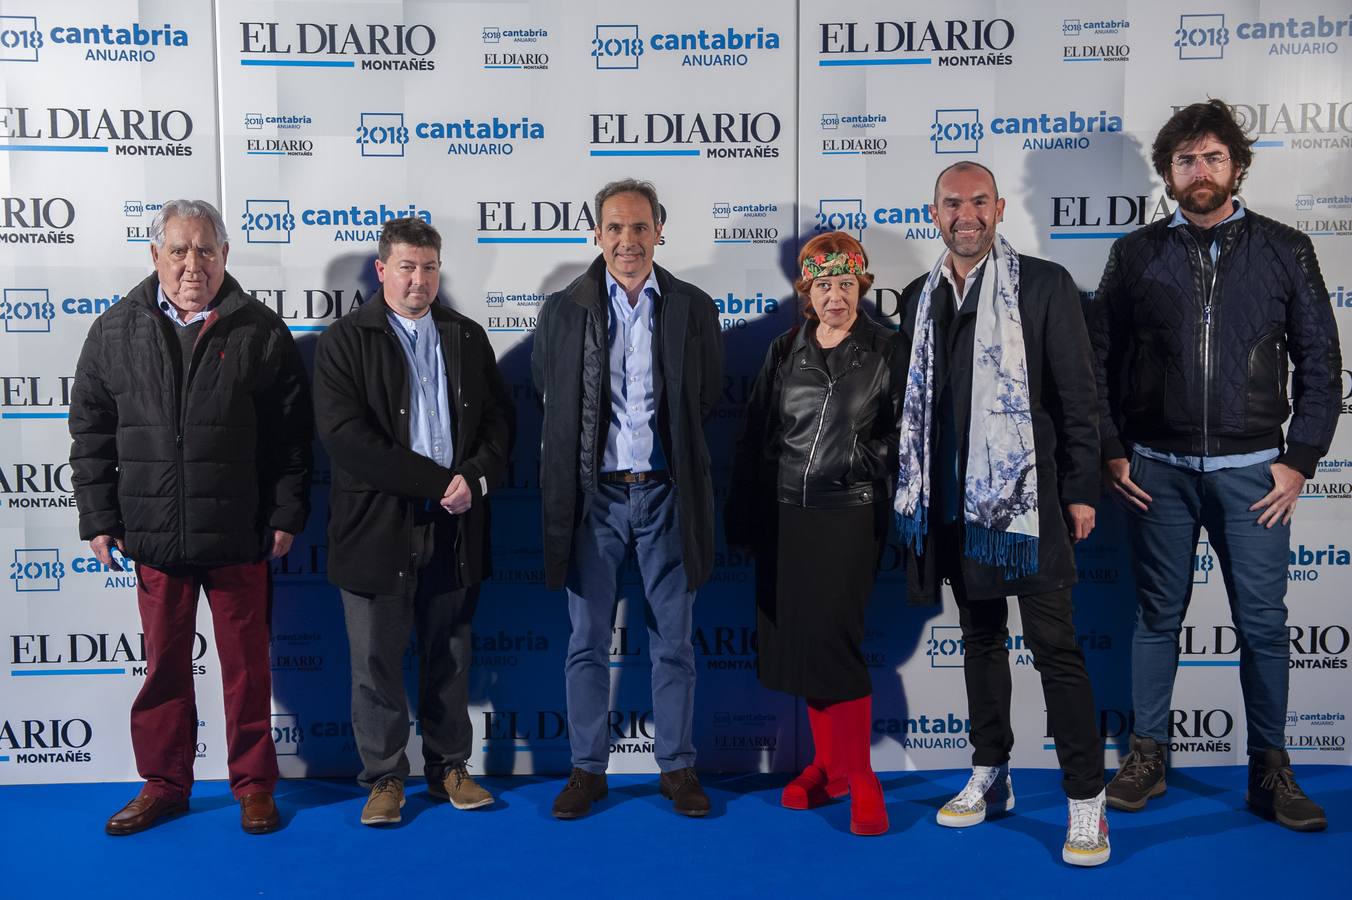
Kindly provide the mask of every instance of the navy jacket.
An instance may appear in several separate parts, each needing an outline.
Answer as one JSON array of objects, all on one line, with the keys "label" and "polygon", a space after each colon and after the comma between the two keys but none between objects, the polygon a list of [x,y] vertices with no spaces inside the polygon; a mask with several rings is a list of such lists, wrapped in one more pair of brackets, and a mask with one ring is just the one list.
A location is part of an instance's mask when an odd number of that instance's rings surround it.
[{"label": "navy jacket", "polygon": [[[608,340],[609,304],[606,291],[604,258],[598,256],[589,269],[562,291],[552,294],[540,309],[532,352],[532,377],[543,408],[540,468],[545,574],[550,589],[563,587],[571,558],[574,531],[583,511],[582,496],[596,493],[610,415]],[[703,426],[722,390],[722,338],[715,305],[707,293],[655,265],[659,290],[654,341],[654,383],[657,411],[657,434],[676,485],[687,589],[693,591],[709,578],[713,566],[714,516],[710,461]]]},{"label": "navy jacket", "polygon": [[[1115,241],[1090,314],[1098,384],[1102,451],[1105,459],[1123,458],[1132,443],[1186,455],[1225,455],[1283,447],[1282,424],[1291,416],[1280,461],[1310,477],[1328,450],[1340,412],[1341,360],[1336,322],[1310,239],[1300,231],[1246,209],[1244,217],[1218,227],[1219,253],[1216,264],[1185,225],[1170,229],[1163,219]],[[1295,366],[1289,395],[1287,387],[1290,365]]]}]

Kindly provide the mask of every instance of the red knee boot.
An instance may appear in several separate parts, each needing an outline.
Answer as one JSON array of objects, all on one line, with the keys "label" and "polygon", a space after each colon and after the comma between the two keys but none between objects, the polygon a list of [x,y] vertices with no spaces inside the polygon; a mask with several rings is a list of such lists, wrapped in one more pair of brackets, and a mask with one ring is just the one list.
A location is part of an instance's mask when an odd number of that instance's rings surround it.
[{"label": "red knee boot", "polygon": [[814,759],[803,771],[784,788],[781,797],[781,805],[787,808],[800,810],[814,808],[845,795],[848,791],[847,781],[834,753],[830,718],[822,701],[808,700],[808,717],[814,745]]},{"label": "red knee boot", "polygon": [[833,704],[825,710],[830,715],[834,754],[846,772],[851,799],[851,832],[860,835],[879,835],[885,833],[889,826],[882,788],[871,767],[871,695],[853,700]]}]

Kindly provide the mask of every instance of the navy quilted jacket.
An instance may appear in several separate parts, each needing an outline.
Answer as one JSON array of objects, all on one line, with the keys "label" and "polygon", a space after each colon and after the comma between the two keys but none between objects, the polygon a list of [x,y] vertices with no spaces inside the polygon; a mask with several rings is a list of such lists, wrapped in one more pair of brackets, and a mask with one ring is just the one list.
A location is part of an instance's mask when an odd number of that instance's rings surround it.
[{"label": "navy quilted jacket", "polygon": [[1101,443],[1104,460],[1125,457],[1129,443],[1182,454],[1214,456],[1283,447],[1282,424],[1291,416],[1280,461],[1312,477],[1319,459],[1328,451],[1340,411],[1341,361],[1337,330],[1325,285],[1309,238],[1293,228],[1248,210],[1242,218],[1218,227],[1219,254],[1216,262],[1186,227],[1169,228],[1165,218],[1115,241],[1090,316],[1099,392]]}]

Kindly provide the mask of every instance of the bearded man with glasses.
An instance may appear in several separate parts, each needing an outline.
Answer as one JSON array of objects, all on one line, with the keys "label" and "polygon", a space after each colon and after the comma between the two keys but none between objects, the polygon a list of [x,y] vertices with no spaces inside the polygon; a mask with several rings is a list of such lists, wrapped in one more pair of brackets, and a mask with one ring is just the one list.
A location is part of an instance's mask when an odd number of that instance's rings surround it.
[{"label": "bearded man with glasses", "polygon": [[1129,754],[1107,789],[1108,806],[1134,812],[1165,791],[1165,761],[1180,628],[1190,601],[1194,548],[1204,526],[1223,573],[1240,647],[1240,678],[1245,704],[1249,761],[1247,804],[1258,813],[1296,831],[1323,830],[1325,812],[1297,786],[1284,745],[1290,649],[1285,607],[1291,519],[1304,485],[1329,447],[1340,411],[1341,361],[1336,324],[1311,241],[1304,233],[1249,210],[1236,195],[1253,159],[1251,143],[1224,102],[1214,99],[1182,108],[1163,126],[1152,147],[1152,161],[1177,209],[1172,219],[1161,219],[1115,242],[1089,317],[1096,359],[1105,483],[1128,510],[1139,604],[1132,654],[1132,682],[1135,723]]}]

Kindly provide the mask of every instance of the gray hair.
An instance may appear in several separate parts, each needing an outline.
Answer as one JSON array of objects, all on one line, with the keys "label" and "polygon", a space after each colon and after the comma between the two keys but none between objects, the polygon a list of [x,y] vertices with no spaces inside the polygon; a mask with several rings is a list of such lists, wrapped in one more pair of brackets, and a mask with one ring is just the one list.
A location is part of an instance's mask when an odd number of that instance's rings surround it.
[{"label": "gray hair", "polygon": [[656,188],[651,182],[627,178],[608,183],[597,192],[593,212],[595,223],[599,227],[601,223],[602,208],[605,201],[616,195],[624,193],[638,193],[647,199],[651,206],[654,226],[663,224],[661,207],[659,202]]},{"label": "gray hair", "polygon": [[165,229],[169,220],[176,217],[191,218],[205,218],[210,222],[214,229],[218,243],[224,245],[228,243],[228,237],[224,221],[220,213],[212,204],[204,200],[175,199],[165,202],[155,216],[150,228],[150,239],[153,244],[163,247]]}]

